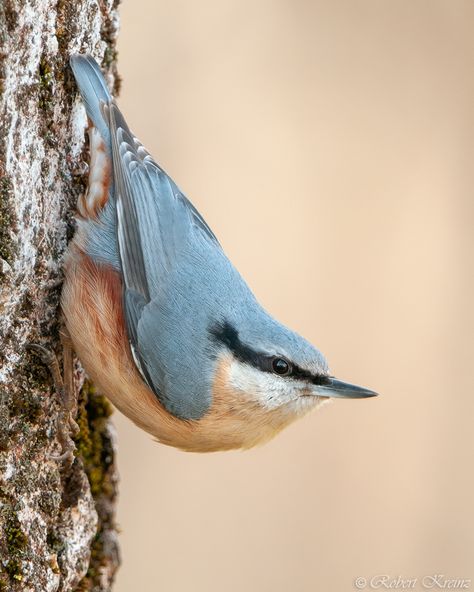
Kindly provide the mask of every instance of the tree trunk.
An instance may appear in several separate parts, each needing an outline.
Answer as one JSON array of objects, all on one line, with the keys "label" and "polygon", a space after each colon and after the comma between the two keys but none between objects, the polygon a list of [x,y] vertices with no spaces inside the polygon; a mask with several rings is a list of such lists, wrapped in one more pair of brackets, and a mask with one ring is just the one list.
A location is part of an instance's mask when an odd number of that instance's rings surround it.
[{"label": "tree trunk", "polygon": [[[68,65],[69,54],[80,51],[93,54],[117,83],[114,61],[118,20],[116,0],[0,0],[0,591],[109,591],[118,562],[118,552],[114,522],[116,487],[113,432],[108,420],[109,404],[86,382],[79,396],[77,416],[80,432],[76,439],[75,459],[71,467],[50,457],[61,452],[58,440],[58,419],[61,408],[61,398],[53,387],[49,370],[24,347],[29,343],[39,343],[61,355],[59,336],[60,321],[58,306],[62,279],[61,260],[68,240],[73,232],[73,214],[78,196],[85,187],[84,114]],[[76,364],[75,375],[78,390],[83,381],[82,369]]]}]

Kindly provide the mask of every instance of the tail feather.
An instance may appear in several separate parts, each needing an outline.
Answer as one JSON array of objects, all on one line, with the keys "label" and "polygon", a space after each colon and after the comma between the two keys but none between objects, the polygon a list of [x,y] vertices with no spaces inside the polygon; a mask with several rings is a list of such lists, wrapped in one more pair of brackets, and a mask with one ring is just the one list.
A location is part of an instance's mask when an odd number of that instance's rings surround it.
[{"label": "tail feather", "polygon": [[71,56],[70,63],[74,76],[86,109],[87,114],[110,150],[110,135],[108,123],[104,118],[101,106],[102,102],[106,104],[113,100],[101,71],[97,63],[91,56],[75,54]]}]

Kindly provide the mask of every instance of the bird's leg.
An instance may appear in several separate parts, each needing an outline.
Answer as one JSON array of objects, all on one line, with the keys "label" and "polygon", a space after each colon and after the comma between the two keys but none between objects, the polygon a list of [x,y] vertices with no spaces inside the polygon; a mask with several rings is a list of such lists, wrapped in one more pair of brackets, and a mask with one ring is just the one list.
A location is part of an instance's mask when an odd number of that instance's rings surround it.
[{"label": "bird's leg", "polygon": [[66,411],[66,418],[73,436],[77,436],[80,429],[74,418],[77,410],[77,400],[74,382],[74,366],[72,342],[69,333],[64,326],[60,333],[61,337],[61,341],[63,348],[63,406]]},{"label": "bird's leg", "polygon": [[64,461],[68,466],[72,464],[74,457],[75,444],[71,436],[77,435],[79,428],[73,417],[76,403],[73,374],[73,363],[72,344],[69,335],[66,330],[61,330],[61,340],[63,348],[63,372],[61,373],[60,365],[56,356],[53,352],[37,344],[29,344],[28,349],[32,350],[42,361],[49,369],[53,379],[55,389],[61,401],[61,409],[57,420],[58,436],[61,446],[63,452],[59,455],[49,455],[50,458],[60,462]]}]

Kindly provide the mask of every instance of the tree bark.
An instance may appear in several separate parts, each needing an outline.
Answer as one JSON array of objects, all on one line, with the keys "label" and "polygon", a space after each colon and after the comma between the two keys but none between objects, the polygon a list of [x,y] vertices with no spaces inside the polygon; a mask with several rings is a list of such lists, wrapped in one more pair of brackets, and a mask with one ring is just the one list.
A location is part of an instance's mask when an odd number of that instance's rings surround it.
[{"label": "tree bark", "polygon": [[0,0],[0,591],[109,591],[119,561],[114,518],[117,479],[114,459],[115,447],[108,403],[86,382],[83,387],[83,373],[78,363],[75,368],[76,386],[80,392],[77,413],[79,428],[73,465],[65,466],[50,456],[61,453],[57,426],[62,400],[53,387],[50,372],[24,347],[29,343],[39,343],[61,355],[59,336],[60,321],[58,308],[62,278],[61,261],[68,240],[73,234],[73,215],[78,195],[84,191],[87,155],[84,146],[85,115],[68,66],[69,54],[80,51],[93,54],[117,85],[115,66],[115,43],[118,27],[117,0]]}]

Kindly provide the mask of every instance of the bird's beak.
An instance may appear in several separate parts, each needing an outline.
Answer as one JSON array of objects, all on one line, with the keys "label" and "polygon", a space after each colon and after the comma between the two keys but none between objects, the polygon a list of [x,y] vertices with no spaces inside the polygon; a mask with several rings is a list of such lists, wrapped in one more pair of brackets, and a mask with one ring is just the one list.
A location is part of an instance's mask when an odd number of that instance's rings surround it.
[{"label": "bird's beak", "polygon": [[332,377],[328,377],[324,385],[316,385],[313,387],[315,395],[322,397],[341,398],[366,398],[376,396],[379,394],[368,389],[339,380]]}]

